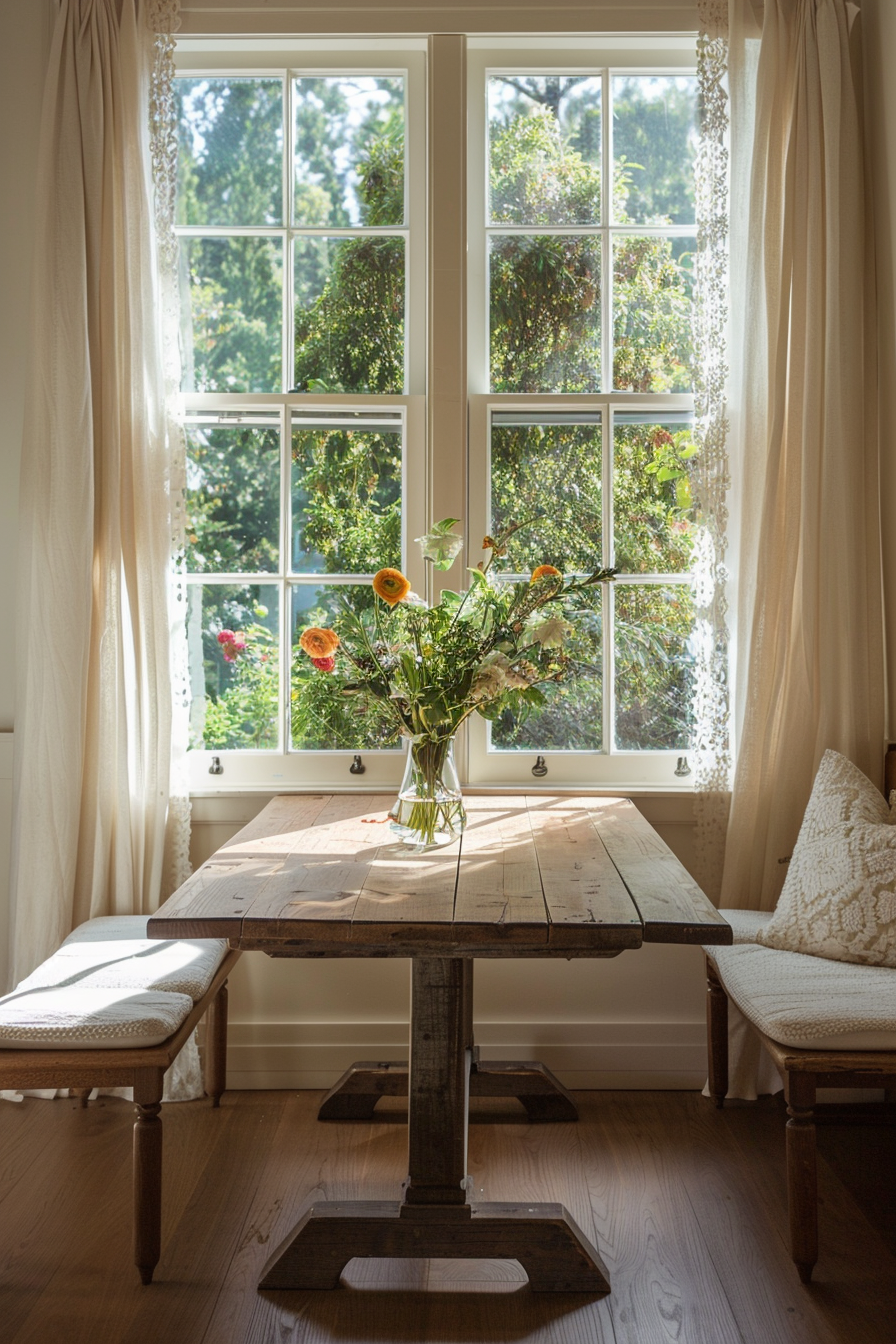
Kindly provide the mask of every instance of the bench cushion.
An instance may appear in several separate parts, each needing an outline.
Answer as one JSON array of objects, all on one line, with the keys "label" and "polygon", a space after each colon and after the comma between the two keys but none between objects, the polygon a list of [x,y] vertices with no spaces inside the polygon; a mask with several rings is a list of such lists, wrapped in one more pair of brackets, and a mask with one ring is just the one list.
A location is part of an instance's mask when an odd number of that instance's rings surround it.
[{"label": "bench cushion", "polygon": [[143,1048],[161,1044],[173,1034],[193,1009],[193,999],[185,994],[150,992],[131,992],[124,995],[119,989],[81,988],[35,989],[23,993],[20,987],[0,1000],[0,1048],[47,1049]]},{"label": "bench cushion", "polygon": [[148,990],[188,995],[195,1003],[206,993],[227,950],[225,940],[150,940],[145,937],[147,917],[113,916],[95,918],[78,927],[65,940],[59,949],[18,985],[17,992],[54,986],[87,989]]},{"label": "bench cushion", "polygon": [[803,954],[770,949],[755,943],[704,949],[717,967],[726,991],[747,1019],[762,1033],[788,1047],[812,1050],[896,1050],[896,970],[886,967],[859,966]]}]

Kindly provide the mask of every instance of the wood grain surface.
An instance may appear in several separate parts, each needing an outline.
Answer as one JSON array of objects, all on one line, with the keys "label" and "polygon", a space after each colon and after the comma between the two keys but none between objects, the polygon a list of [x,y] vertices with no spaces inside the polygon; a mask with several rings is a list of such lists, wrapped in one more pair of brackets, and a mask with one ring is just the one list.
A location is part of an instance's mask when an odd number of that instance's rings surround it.
[{"label": "wood grain surface", "polygon": [[217,851],[149,921],[150,937],[225,936],[236,947],[279,955],[436,956],[612,955],[645,941],[730,943],[731,930],[658,835],[628,799],[545,795],[469,796],[469,825],[462,838],[448,846],[420,853],[407,849],[388,828],[391,795],[279,795],[246,827]]},{"label": "wood grain surface", "polygon": [[[0,1336],[5,1344],[40,1344],[60,1336],[70,1344],[160,1344],[381,1344],[463,1344],[478,1341],[524,1344],[701,1344],[891,1344],[896,1306],[896,1227],[890,1195],[896,1176],[891,1132],[865,1129],[851,1168],[844,1157],[857,1131],[833,1126],[819,1134],[819,1178],[825,1233],[812,1287],[801,1286],[789,1256],[781,1106],[769,1103],[730,1105],[721,1112],[695,1093],[575,1093],[582,1120],[576,1125],[529,1125],[517,1103],[489,1102],[471,1133],[469,1165],[476,1200],[562,1202],[602,1253],[613,1289],[605,1298],[531,1293],[515,1261],[400,1260],[352,1262],[337,1293],[258,1292],[255,1285],[271,1251],[313,1201],[396,1198],[407,1167],[406,1129],[386,1114],[370,1125],[319,1125],[314,1118],[322,1093],[225,1093],[219,1113],[200,1102],[165,1106],[165,1208],[162,1255],[153,1286],[141,1288],[131,1263],[129,1187],[132,1106],[108,1097],[82,1111],[74,1100],[0,1102]],[[877,1174],[866,1190],[858,1182],[863,1161]]]}]

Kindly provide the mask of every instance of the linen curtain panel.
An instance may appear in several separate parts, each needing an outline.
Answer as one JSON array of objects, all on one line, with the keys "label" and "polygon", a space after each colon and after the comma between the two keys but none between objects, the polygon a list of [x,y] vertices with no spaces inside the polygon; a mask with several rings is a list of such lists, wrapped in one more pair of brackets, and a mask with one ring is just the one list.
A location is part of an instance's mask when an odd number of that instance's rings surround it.
[{"label": "linen curtain panel", "polygon": [[14,845],[12,884],[12,983],[41,961],[77,923],[97,915],[150,912],[158,904],[166,861],[172,725],[168,573],[172,520],[149,142],[150,89],[154,44],[145,13],[175,10],[157,0],[61,0],[51,49],[41,131],[30,378],[21,480],[20,665],[16,735]]},{"label": "linen curtain panel", "polygon": [[766,0],[758,60],[746,24],[752,17],[747,0],[732,5],[729,64],[732,136],[731,256],[745,260],[732,268],[732,336],[729,402],[733,522],[739,533],[737,648],[738,750],[720,903],[729,907],[772,909],[778,897],[819,760],[827,747],[840,750],[876,782],[882,778],[885,714],[873,252],[865,184],[858,9],[844,0]]}]

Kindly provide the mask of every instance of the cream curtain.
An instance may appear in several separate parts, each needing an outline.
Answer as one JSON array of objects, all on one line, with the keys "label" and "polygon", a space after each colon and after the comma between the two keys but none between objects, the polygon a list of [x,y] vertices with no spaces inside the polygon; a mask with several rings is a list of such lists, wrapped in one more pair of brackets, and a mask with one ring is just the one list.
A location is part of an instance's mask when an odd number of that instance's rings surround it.
[{"label": "cream curtain", "polygon": [[848,756],[875,781],[882,777],[885,707],[872,243],[865,199],[860,38],[856,7],[843,0],[766,0],[758,60],[748,36],[753,6],[741,0],[733,4],[730,56],[732,143],[732,257],[744,259],[733,269],[730,412],[734,523],[739,535],[737,644],[738,748],[721,902],[725,907],[774,908],[820,757],[829,746]]},{"label": "cream curtain", "polygon": [[12,920],[13,984],[53,950],[74,925],[95,915],[149,912],[158,904],[166,856],[171,748],[171,696],[168,568],[172,518],[149,146],[150,81],[155,38],[146,25],[146,9],[165,10],[158,0],[60,0],[44,98],[39,167],[31,364],[21,482],[20,677],[17,702]]}]

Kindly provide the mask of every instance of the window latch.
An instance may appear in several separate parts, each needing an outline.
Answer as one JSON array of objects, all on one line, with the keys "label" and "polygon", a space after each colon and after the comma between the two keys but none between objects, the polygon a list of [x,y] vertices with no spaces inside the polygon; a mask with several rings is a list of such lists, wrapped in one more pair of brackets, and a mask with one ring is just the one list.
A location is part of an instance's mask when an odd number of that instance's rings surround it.
[{"label": "window latch", "polygon": [[692,772],[686,756],[679,756],[674,772],[676,777],[686,777]]},{"label": "window latch", "polygon": [[349,768],[351,775],[362,775],[366,770],[366,766],[362,763],[362,758],[360,754],[355,754],[352,763]]},{"label": "window latch", "polygon": [[208,773],[215,775],[221,775],[225,771],[219,755],[212,755]]},{"label": "window latch", "polygon": [[531,774],[536,777],[540,778],[548,775],[548,769],[543,755],[538,755],[535,764],[532,768]]}]

